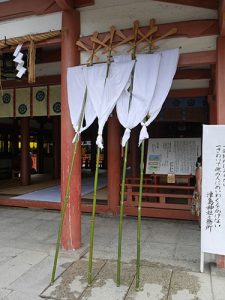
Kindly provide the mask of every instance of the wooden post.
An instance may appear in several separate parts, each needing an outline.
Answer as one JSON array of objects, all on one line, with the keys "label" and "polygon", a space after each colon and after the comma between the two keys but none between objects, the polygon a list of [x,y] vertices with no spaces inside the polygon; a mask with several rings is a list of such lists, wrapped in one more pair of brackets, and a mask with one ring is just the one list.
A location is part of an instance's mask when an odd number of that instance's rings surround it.
[{"label": "wooden post", "polygon": [[120,171],[121,165],[121,144],[120,125],[115,112],[113,112],[112,116],[109,117],[108,121],[107,144],[108,153],[107,157],[108,175],[108,203],[110,211],[114,214],[116,214],[120,199],[120,175],[121,169]]},{"label": "wooden post", "polygon": [[31,164],[30,166],[29,143],[30,139],[29,134],[29,117],[24,117],[22,118],[21,119],[21,162],[20,166],[21,182],[23,186],[29,185],[30,183],[30,172]]},{"label": "wooden post", "polygon": [[55,116],[54,118],[53,116],[53,145],[54,149],[53,153],[54,157],[54,164],[53,177],[56,179],[60,178],[60,118],[59,116]]},{"label": "wooden post", "polygon": [[[72,143],[75,134],[71,123],[68,105],[67,90],[67,67],[79,65],[80,61],[80,55],[75,45],[76,40],[79,38],[80,32],[80,16],[78,11],[73,10],[63,11],[62,20],[62,24],[63,32],[62,36],[61,59],[61,198],[63,202],[65,194],[71,160],[74,147]],[[79,142],[77,150],[74,167],[72,175],[69,196],[69,200],[64,222],[62,234],[62,240],[61,240],[63,248],[67,250],[78,249],[81,244],[81,169],[81,148]]]},{"label": "wooden post", "polygon": [[[217,42],[217,51],[216,72],[216,123],[221,125],[225,125],[225,86],[224,82],[225,74],[225,37],[218,37]],[[225,256],[219,255],[217,255],[216,258],[217,267],[220,268],[225,268]]]},{"label": "wooden post", "polygon": [[43,126],[41,123],[40,128],[40,129],[38,133],[37,142],[37,172],[40,173],[44,173],[44,148],[43,150],[44,142],[44,137]]}]

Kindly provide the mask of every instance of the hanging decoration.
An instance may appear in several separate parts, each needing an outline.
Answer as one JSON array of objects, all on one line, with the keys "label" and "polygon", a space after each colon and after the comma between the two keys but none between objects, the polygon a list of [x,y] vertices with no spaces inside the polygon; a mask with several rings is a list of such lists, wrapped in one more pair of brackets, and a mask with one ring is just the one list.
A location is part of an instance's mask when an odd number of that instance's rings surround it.
[{"label": "hanging decoration", "polygon": [[[83,118],[89,123],[95,115],[98,119],[99,131],[98,129],[96,166],[94,182],[93,204],[90,234],[90,243],[88,275],[88,285],[92,285],[92,265],[95,215],[98,180],[98,171],[100,151],[103,147],[102,132],[106,122],[115,105],[116,105],[118,117],[121,123],[125,128],[125,133],[123,137],[122,144],[125,149],[121,192],[120,215],[117,272],[117,285],[120,286],[120,270],[122,235],[122,230],[123,208],[127,158],[128,148],[128,142],[131,129],[142,122],[142,129],[141,136],[146,134],[149,119],[151,112],[155,115],[162,105],[156,102],[156,91],[162,87],[158,82],[161,76],[161,61],[164,54],[160,53],[152,53],[158,48],[156,42],[171,35],[176,33],[177,29],[173,28],[161,36],[154,39],[153,36],[158,30],[154,20],[150,20],[149,29],[146,33],[142,32],[138,21],[134,21],[133,34],[126,36],[122,31],[118,30],[113,26],[108,34],[104,35],[102,39],[94,33],[90,39],[92,44],[97,43],[98,47],[91,48],[89,43],[78,41],[75,43],[89,54],[89,58],[87,63],[92,65],[88,67],[84,66],[77,68],[76,78],[73,93],[78,85],[82,86],[82,94],[85,90],[85,101],[86,105],[89,103],[85,110],[83,106],[77,109],[78,112],[82,111]],[[137,245],[136,282],[136,288],[139,289],[140,275],[140,239],[141,215],[142,195],[144,156],[144,139],[140,139],[141,147],[141,171],[139,195],[138,214]],[[118,56],[114,56],[112,62],[112,52],[124,45],[129,45],[128,53],[132,52],[131,57],[127,55]],[[93,65],[93,61],[99,61],[99,49],[104,48],[103,54],[107,54],[107,62]],[[71,116],[74,128],[78,131],[77,122],[72,113]],[[75,111],[75,104],[70,104],[71,109]],[[148,54],[139,54],[139,52],[147,50]],[[90,121],[86,120],[86,116],[90,117]],[[75,144],[79,134],[75,136]],[[168,91],[165,91],[163,95],[167,95]],[[75,72],[71,77],[75,78]],[[88,110],[92,110],[89,116]],[[169,89],[171,83],[166,87]],[[78,127],[81,131],[82,126]]]},{"label": "hanging decoration", "polygon": [[13,55],[15,56],[14,62],[18,63],[16,69],[18,72],[16,76],[20,78],[25,74],[26,70],[24,66],[23,55],[20,51],[22,47],[27,46],[27,43],[29,43],[28,58],[28,83],[35,83],[36,79],[35,72],[35,68],[36,50],[35,43],[36,43],[49,39],[56,37],[60,35],[61,35],[61,31],[49,31],[51,32],[47,32],[38,34],[32,34],[23,36],[0,40],[0,49],[9,48],[15,46],[17,46],[15,51]]}]

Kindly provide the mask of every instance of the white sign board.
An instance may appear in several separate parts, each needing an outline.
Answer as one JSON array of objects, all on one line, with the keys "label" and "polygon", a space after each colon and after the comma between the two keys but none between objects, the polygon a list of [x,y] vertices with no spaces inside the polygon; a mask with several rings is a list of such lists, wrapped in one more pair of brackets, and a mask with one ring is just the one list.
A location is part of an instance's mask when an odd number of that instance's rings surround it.
[{"label": "white sign board", "polygon": [[201,252],[204,252],[225,255],[225,125],[205,125],[203,128],[203,153],[202,176],[202,194],[201,217]]},{"label": "white sign board", "polygon": [[148,144],[148,148],[146,168],[146,174],[153,174],[151,173],[160,174],[168,174],[170,173],[178,175],[186,175],[195,174],[196,163],[197,159],[201,154],[201,138],[161,138],[159,139],[149,139]]}]

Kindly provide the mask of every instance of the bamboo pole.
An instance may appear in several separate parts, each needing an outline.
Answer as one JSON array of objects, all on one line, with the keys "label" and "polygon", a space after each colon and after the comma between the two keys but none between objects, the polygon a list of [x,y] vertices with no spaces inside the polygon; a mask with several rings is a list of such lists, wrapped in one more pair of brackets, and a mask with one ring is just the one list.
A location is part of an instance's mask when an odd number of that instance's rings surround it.
[{"label": "bamboo pole", "polygon": [[117,286],[120,286],[120,282],[121,266],[121,261],[122,243],[122,234],[123,216],[124,204],[125,186],[126,171],[127,163],[128,145],[128,141],[125,145],[124,159],[123,163],[122,182],[121,190],[120,209],[120,217],[119,226],[118,245],[118,251],[117,270]]},{"label": "bamboo pole", "polygon": [[92,211],[92,215],[90,231],[90,247],[89,252],[88,271],[88,286],[91,286],[92,284],[92,269],[93,251],[94,234],[95,222],[96,203],[97,195],[98,180],[99,168],[100,153],[100,149],[101,148],[97,147],[96,164],[95,174],[94,183],[93,205]]},{"label": "bamboo pole", "polygon": [[[72,174],[73,169],[76,155],[77,145],[79,141],[79,134],[76,134],[73,151],[71,163],[69,171],[68,179],[66,189],[66,193],[63,202],[63,206],[61,210],[61,217],[58,231],[56,247],[54,261],[51,279],[51,286],[54,283],[56,270],[58,258],[62,231],[65,215],[66,210],[69,198],[70,186]],[[87,98],[87,88],[86,88],[83,101],[81,113],[79,120],[78,127],[78,132],[80,131],[82,124],[84,116],[84,112]]]},{"label": "bamboo pole", "polygon": [[[121,278],[121,263],[122,243],[122,233],[123,217],[124,203],[125,187],[126,169],[127,165],[128,147],[128,140],[125,145],[125,149],[123,165],[122,182],[121,188],[120,209],[119,233],[118,236],[118,248],[117,269],[117,286],[120,286]],[[138,31],[139,23],[140,22],[136,21],[134,23],[134,43],[132,55],[132,60],[136,60],[136,44]],[[134,66],[131,75],[130,93],[129,104],[129,109],[131,104],[132,99],[133,85],[134,80],[135,64]]]},{"label": "bamboo pole", "polygon": [[[101,148],[97,147],[96,164],[95,174],[94,183],[93,202],[92,211],[92,217],[90,229],[90,242],[89,251],[88,272],[88,286],[92,286],[92,269],[93,251],[94,235],[95,221],[96,203],[97,195],[98,179],[99,167],[100,153],[100,149]],[[111,60],[112,44],[114,35],[116,30],[114,26],[113,28],[112,26],[110,34],[109,45],[105,45],[108,50],[107,67],[105,79],[104,85],[105,84],[109,75]],[[103,43],[96,38],[94,40],[95,44],[96,43],[102,44]]]},{"label": "bamboo pole", "polygon": [[144,155],[145,141],[142,141],[141,146],[141,153],[140,172],[140,183],[139,190],[138,209],[138,218],[137,237],[137,252],[136,271],[136,287],[137,291],[139,289],[140,281],[140,257],[141,239],[141,217],[142,199],[143,183],[144,165]]},{"label": "bamboo pole", "polygon": [[[55,278],[55,274],[56,270],[59,251],[62,232],[62,231],[65,215],[66,210],[69,198],[70,186],[71,179],[76,155],[77,145],[79,141],[79,135],[80,134],[76,134],[74,144],[74,148],[72,156],[71,164],[70,166],[68,179],[66,188],[66,192],[63,203],[63,206],[61,210],[61,218],[59,226],[57,239],[56,248],[53,267],[51,279],[51,284],[53,285]],[[80,132],[84,118],[85,107],[87,99],[87,95],[88,91],[86,86],[85,90],[82,106],[78,124],[78,133]],[[96,50],[95,49],[95,42],[93,42],[92,47],[93,48],[89,51],[87,51],[91,54],[89,60],[89,65],[92,66],[95,55]],[[93,36],[97,37],[98,33],[99,32],[95,32],[94,31]],[[78,44],[78,42],[75,43]]]}]

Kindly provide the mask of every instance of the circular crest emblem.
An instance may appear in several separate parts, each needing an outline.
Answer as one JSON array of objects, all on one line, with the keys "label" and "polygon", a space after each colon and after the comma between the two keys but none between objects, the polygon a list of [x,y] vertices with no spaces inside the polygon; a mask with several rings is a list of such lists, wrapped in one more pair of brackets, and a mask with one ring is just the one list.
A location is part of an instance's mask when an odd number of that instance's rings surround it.
[{"label": "circular crest emblem", "polygon": [[42,91],[37,91],[36,95],[36,99],[37,101],[42,102],[43,101],[45,97],[45,93]]},{"label": "circular crest emblem", "polygon": [[56,113],[60,113],[61,111],[61,103],[59,102],[55,102],[53,106],[53,111]]},{"label": "circular crest emblem", "polygon": [[27,112],[27,106],[25,104],[21,104],[20,106],[19,104],[18,111],[19,113],[23,115],[24,114]]},{"label": "circular crest emblem", "polygon": [[10,103],[11,99],[11,95],[9,93],[5,93],[5,95],[4,93],[2,97],[3,103],[7,104]]}]

